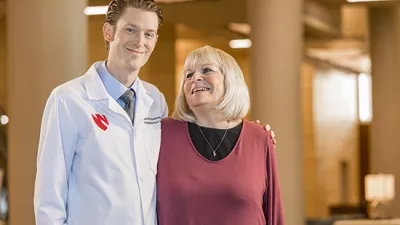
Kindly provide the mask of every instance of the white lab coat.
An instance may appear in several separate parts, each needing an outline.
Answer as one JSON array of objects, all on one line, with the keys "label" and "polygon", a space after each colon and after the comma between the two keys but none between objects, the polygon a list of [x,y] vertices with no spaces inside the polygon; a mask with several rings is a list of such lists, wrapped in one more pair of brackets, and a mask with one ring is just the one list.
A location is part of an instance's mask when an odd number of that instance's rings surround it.
[{"label": "white lab coat", "polygon": [[34,204],[36,221],[37,225],[157,225],[156,210],[155,181],[157,170],[157,165],[161,134],[161,118],[166,117],[168,112],[164,96],[155,86],[143,81],[137,80],[138,84],[134,128],[124,109],[113,99],[108,94],[96,70],[101,62],[97,62],[91,67],[86,74],[54,89],[46,104],[42,122],[37,163],[37,174],[35,186]]}]

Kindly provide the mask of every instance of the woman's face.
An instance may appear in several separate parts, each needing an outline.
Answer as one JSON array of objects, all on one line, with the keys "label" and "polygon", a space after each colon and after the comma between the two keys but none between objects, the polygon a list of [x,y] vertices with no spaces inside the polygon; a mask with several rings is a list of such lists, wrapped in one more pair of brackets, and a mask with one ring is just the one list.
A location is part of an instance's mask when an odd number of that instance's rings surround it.
[{"label": "woman's face", "polygon": [[191,67],[185,68],[185,72],[184,93],[188,104],[191,109],[198,107],[205,106],[217,106],[222,100],[225,94],[224,77],[219,68],[215,65],[211,63],[197,63]]}]

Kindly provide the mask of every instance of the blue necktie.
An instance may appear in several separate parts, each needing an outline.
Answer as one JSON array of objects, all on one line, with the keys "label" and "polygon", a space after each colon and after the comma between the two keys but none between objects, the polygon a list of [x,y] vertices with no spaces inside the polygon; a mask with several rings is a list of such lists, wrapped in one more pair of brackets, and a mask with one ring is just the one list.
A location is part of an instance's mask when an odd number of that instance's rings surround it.
[{"label": "blue necktie", "polygon": [[131,89],[129,89],[118,99],[120,99],[125,103],[125,107],[124,109],[128,115],[132,122],[132,125],[134,125],[135,111],[135,106],[133,100],[133,99],[135,95],[135,91]]}]

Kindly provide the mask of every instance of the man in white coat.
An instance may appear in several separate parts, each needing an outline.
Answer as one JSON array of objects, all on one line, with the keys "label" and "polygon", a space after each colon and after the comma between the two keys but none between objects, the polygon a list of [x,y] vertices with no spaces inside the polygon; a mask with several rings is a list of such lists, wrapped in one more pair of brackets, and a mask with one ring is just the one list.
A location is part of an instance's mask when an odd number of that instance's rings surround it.
[{"label": "man in white coat", "polygon": [[164,96],[155,86],[139,79],[138,74],[141,67],[146,63],[154,49],[158,38],[157,32],[163,21],[162,11],[153,0],[113,0],[109,6],[103,29],[103,33],[109,52],[107,61],[94,63],[84,75],[59,86],[53,90],[46,104],[42,121],[37,162],[37,173],[35,185],[34,204],[36,225],[157,225],[155,187],[158,155],[161,135],[160,119],[169,115]]},{"label": "man in white coat", "polygon": [[46,104],[42,121],[37,166],[34,201],[36,225],[156,225],[155,198],[155,180],[160,139],[160,119],[169,115],[164,96],[155,86],[139,79],[138,74],[141,67],[146,63],[154,49],[158,38],[157,31],[163,20],[161,9],[151,0],[115,0],[110,3],[103,29],[103,33],[109,50],[108,59],[104,62],[98,62],[91,66],[86,74],[59,86],[53,90]]}]

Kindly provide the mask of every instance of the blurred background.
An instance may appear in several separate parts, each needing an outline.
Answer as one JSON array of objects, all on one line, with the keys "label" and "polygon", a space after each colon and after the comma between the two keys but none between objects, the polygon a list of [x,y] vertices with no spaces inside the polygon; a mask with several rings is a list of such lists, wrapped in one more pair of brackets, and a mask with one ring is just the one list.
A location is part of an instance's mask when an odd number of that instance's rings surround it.
[{"label": "blurred background", "polygon": [[[399,1],[369,0],[364,1],[324,0],[156,0],[164,11],[165,24],[159,30],[159,40],[151,58],[139,73],[141,79],[155,84],[164,94],[172,114],[185,56],[195,48],[208,45],[222,49],[233,56],[242,68],[251,93],[251,110],[247,118],[251,120],[260,119],[262,124],[269,123],[276,134],[280,178],[287,225],[316,224],[332,224],[338,220],[350,220],[368,217],[368,204],[375,202],[385,206],[385,213],[391,217],[400,217],[400,185],[395,185],[395,179],[400,177],[400,152],[397,132],[400,126],[400,8]],[[11,225],[34,225],[33,196],[40,123],[46,99],[57,85],[84,74],[92,63],[106,59],[107,55],[102,30],[108,0],[0,0],[0,219]]]}]

